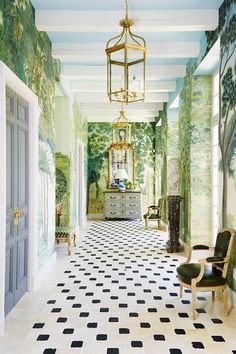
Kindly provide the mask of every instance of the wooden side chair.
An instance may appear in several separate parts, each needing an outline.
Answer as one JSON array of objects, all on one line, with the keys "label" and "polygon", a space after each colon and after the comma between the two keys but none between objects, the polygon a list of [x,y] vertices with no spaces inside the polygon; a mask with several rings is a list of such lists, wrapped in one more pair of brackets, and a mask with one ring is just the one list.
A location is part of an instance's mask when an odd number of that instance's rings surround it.
[{"label": "wooden side chair", "polygon": [[158,225],[158,230],[160,227],[161,215],[163,200],[161,197],[158,201],[158,205],[152,205],[148,207],[148,209],[147,213],[143,215],[145,222],[145,227],[147,230],[148,226],[148,221],[157,221]]},{"label": "wooden side chair", "polygon": [[67,242],[68,248],[68,255],[71,255],[71,251],[70,248],[72,241],[75,248],[76,246],[76,234],[73,228],[69,227],[63,227],[57,226],[59,227],[56,227],[55,235],[56,241],[58,244],[60,241],[64,241]]},{"label": "wooden side chair", "polygon": [[75,248],[76,246],[76,233],[74,229],[68,226],[61,226],[61,217],[63,213],[64,208],[64,204],[62,203],[58,203],[60,204],[57,204],[55,209],[56,215],[56,223],[55,238],[57,243],[61,242],[59,241],[63,241],[67,242],[68,248],[68,255],[71,255],[71,251],[70,248],[72,241],[74,245]]},{"label": "wooden side chair", "polygon": [[210,249],[210,247],[203,245],[196,245],[191,248],[187,261],[178,267],[177,270],[178,277],[180,284],[180,297],[182,297],[183,288],[187,288],[191,289],[192,295],[192,316],[195,321],[197,316],[196,305],[196,291],[204,292],[205,291],[212,292],[212,301],[215,301],[215,291],[223,291],[224,313],[227,317],[228,312],[227,299],[227,286],[226,279],[229,261],[229,259],[235,233],[231,228],[224,228],[218,233],[214,250],[213,256],[198,261],[198,263],[190,263],[191,257],[193,251]]}]

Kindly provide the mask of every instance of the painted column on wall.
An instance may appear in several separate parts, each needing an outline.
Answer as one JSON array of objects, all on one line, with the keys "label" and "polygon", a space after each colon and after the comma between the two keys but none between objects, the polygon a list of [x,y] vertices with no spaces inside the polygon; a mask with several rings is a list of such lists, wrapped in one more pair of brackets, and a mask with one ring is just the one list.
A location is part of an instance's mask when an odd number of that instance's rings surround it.
[{"label": "painted column on wall", "polygon": [[[235,206],[236,194],[236,117],[236,4],[235,0],[224,0],[219,10],[219,26],[214,32],[206,32],[207,45],[206,54],[218,38],[220,38],[219,88],[220,103],[219,110],[219,120],[218,124],[219,130],[219,175],[220,202],[219,207],[219,225],[231,227],[236,231],[236,210]],[[229,268],[228,283],[232,289],[236,290],[236,281],[233,277],[233,270],[236,266],[236,245],[232,250]]]},{"label": "painted column on wall", "polygon": [[167,167],[167,136],[168,132],[167,119],[167,112],[166,105],[164,105],[163,111],[159,113],[158,119],[162,126],[156,126],[155,133],[155,161],[156,165],[155,168],[158,173],[157,198],[163,198],[162,216],[162,220],[166,225],[167,223]]},{"label": "painted column on wall", "polygon": [[155,123],[136,123],[132,123],[131,131],[131,135],[132,143],[135,148],[135,181],[142,192],[142,209],[145,213],[148,205],[152,205],[155,201]]},{"label": "painted column on wall", "polygon": [[88,123],[88,183],[87,187],[88,203],[88,215],[97,217],[95,216],[101,217],[103,213],[103,191],[106,190],[108,183],[108,148],[112,141],[112,128],[110,123]]},{"label": "painted column on wall", "polygon": [[179,119],[179,155],[180,169],[179,192],[183,199],[180,205],[180,235],[186,243],[191,243],[191,235],[190,226],[191,222],[190,193],[190,168],[191,162],[190,158],[191,138],[192,133],[191,118],[191,104],[192,82],[192,71],[187,66],[187,72],[186,76],[184,80],[184,85],[180,96]]},{"label": "painted column on wall", "polygon": [[191,152],[190,156],[191,162],[190,185],[191,191],[191,223],[190,227],[191,231],[191,243],[197,244],[211,243],[211,222],[212,218],[211,211],[211,146],[211,123],[212,101],[212,75],[203,75],[201,76],[193,76],[192,81],[191,114]]},{"label": "painted column on wall", "polygon": [[235,188],[236,174],[235,168],[236,152],[236,5],[232,5],[229,10],[226,22],[222,30],[220,41],[221,50],[220,51],[220,56],[219,77],[220,81],[219,94],[220,98],[219,121],[219,134],[220,160],[220,168],[222,180],[221,203],[220,209],[221,211],[222,222],[221,223],[223,227],[227,226],[236,227],[235,204],[236,192]]},{"label": "painted column on wall", "polygon": [[70,192],[71,197],[71,201],[70,205],[71,209],[70,225],[74,228],[78,227],[79,222],[78,217],[78,200],[79,196],[78,183],[78,172],[79,174],[78,167],[78,142],[82,143],[84,147],[84,156],[83,171],[85,184],[84,187],[85,191],[87,188],[87,162],[88,156],[87,151],[88,129],[87,122],[86,118],[81,115],[80,110],[80,105],[78,101],[74,99],[72,110],[73,112],[71,126],[72,131],[70,148],[71,152],[71,177],[70,181],[71,185]]},{"label": "painted column on wall", "polygon": [[180,169],[178,149],[179,143],[179,124],[178,120],[179,116],[178,117],[179,112],[178,109],[167,109],[168,124],[167,147],[167,192],[168,196],[173,195],[179,195],[179,183]]}]

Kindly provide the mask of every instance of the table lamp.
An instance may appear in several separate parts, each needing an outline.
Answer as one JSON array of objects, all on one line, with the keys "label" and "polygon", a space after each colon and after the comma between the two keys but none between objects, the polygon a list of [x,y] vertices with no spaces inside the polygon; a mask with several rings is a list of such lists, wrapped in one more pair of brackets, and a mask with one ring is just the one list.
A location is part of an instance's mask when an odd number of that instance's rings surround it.
[{"label": "table lamp", "polygon": [[129,178],[129,177],[125,168],[120,168],[120,170],[119,168],[115,174],[114,178],[119,180],[118,185],[118,190],[121,191],[125,191],[126,187],[125,188],[124,180],[128,180]]}]

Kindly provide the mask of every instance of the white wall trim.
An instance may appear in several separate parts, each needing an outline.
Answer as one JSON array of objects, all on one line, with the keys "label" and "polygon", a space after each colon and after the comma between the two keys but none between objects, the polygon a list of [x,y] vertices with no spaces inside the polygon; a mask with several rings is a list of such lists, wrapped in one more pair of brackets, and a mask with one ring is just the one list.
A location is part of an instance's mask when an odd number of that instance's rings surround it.
[{"label": "white wall trim", "polygon": [[4,329],[5,315],[4,311],[5,291],[5,269],[6,225],[6,86],[10,87],[15,92],[27,101],[29,106],[29,191],[29,235],[28,258],[28,290],[34,290],[37,270],[38,250],[38,122],[40,111],[37,96],[0,60],[0,140],[1,144],[0,165],[2,168],[2,172],[0,175],[0,270],[0,336],[4,335]]},{"label": "white wall trim", "polygon": [[229,302],[229,306],[231,306],[231,308],[235,308],[236,306],[236,292],[232,290],[232,289],[228,287],[229,288],[227,288],[230,301]]},{"label": "white wall trim", "polygon": [[77,139],[77,161],[78,179],[77,183],[78,187],[78,217],[79,225],[81,226],[85,225],[86,221],[86,190],[85,186],[84,165],[84,143]]},{"label": "white wall trim", "polygon": [[99,220],[104,220],[104,214],[88,214],[88,220],[94,220],[98,219]]},{"label": "white wall trim", "polygon": [[53,253],[49,259],[48,258],[47,262],[42,265],[35,276],[33,282],[34,287],[33,290],[34,290],[38,289],[40,285],[43,280],[47,275],[48,273],[56,263],[57,261],[57,254],[58,253],[54,252]]}]

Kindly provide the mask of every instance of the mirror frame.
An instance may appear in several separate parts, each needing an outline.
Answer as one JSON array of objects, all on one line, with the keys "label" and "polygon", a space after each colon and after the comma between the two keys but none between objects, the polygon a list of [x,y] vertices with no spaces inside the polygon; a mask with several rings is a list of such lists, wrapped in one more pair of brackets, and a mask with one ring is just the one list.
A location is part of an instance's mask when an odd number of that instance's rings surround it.
[{"label": "mirror frame", "polygon": [[[135,182],[135,147],[128,143],[114,143],[113,145],[112,143],[108,149],[108,188],[116,188],[117,186],[112,184],[112,174],[111,176],[112,168],[112,152],[115,151],[119,152],[121,150],[125,150],[131,153],[131,166],[122,166],[126,169],[129,176],[129,181],[133,183]],[[131,171],[131,177],[130,174],[130,169]],[[117,162],[114,163],[118,163],[118,160]]]}]

